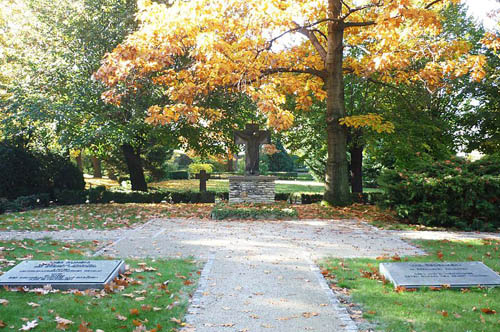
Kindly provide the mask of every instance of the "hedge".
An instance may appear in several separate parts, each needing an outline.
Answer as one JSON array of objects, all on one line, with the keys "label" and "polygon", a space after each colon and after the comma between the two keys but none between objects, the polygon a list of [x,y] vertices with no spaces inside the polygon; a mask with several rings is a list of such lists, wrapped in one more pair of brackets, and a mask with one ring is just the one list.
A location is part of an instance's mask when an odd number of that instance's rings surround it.
[{"label": "hedge", "polygon": [[298,217],[298,213],[295,209],[291,208],[283,208],[262,206],[258,207],[235,207],[230,205],[224,204],[217,204],[213,209],[211,213],[211,218],[216,220],[233,219],[287,219],[291,218],[295,219]]},{"label": "hedge", "polygon": [[[459,160],[452,160],[441,163],[435,163],[412,171],[404,170],[385,170],[380,179],[380,183],[385,192],[381,205],[394,209],[399,217],[413,223],[429,226],[435,226],[454,227],[467,230],[489,230],[494,231],[500,227],[500,178],[499,174],[500,164],[491,163],[484,167],[485,162],[470,163]],[[496,175],[484,175],[482,174],[498,174]]]},{"label": "hedge", "polygon": [[189,179],[189,175],[188,171],[184,170],[182,171],[172,171],[168,173],[168,179],[176,180],[180,180]]}]

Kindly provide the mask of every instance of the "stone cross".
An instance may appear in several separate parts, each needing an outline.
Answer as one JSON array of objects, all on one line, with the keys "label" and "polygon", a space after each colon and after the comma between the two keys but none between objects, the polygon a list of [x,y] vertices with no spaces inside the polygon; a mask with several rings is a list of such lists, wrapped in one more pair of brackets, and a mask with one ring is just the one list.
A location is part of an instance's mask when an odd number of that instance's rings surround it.
[{"label": "stone cross", "polygon": [[270,132],[265,130],[259,130],[259,124],[246,124],[245,130],[239,131],[234,131],[235,143],[238,144],[246,144],[246,154],[245,175],[252,175],[256,176],[259,175],[259,148],[261,144],[270,144]]},{"label": "stone cross", "polygon": [[205,192],[207,191],[206,187],[207,181],[210,177],[210,174],[207,173],[206,170],[200,170],[200,172],[199,173],[195,175],[195,178],[200,180],[199,189],[200,192]]}]

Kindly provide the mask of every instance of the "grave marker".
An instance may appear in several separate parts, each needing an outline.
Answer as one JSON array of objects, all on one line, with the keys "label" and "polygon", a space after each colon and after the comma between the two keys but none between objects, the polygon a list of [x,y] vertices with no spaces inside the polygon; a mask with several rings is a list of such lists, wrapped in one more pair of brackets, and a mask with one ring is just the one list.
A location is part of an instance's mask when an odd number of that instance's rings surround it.
[{"label": "grave marker", "polygon": [[42,287],[46,285],[50,285],[54,288],[61,289],[78,289],[82,290],[92,288],[103,288],[121,273],[125,272],[125,265],[123,260],[64,260],[50,261],[28,260],[20,263],[0,277],[0,286],[18,287],[26,286],[31,288]]},{"label": "grave marker", "polygon": [[500,286],[500,276],[494,271],[481,262],[433,262],[423,263],[405,262],[403,263],[381,263],[379,267],[380,274],[393,283],[395,287],[402,286],[408,288],[433,287],[440,287],[444,285],[459,288],[480,286]]},{"label": "grave marker", "polygon": [[195,175],[195,178],[200,180],[199,187],[199,191],[201,192],[205,192],[207,191],[206,187],[207,183],[207,181],[210,177],[210,174],[207,173],[206,170],[200,170],[200,172],[199,173]]}]

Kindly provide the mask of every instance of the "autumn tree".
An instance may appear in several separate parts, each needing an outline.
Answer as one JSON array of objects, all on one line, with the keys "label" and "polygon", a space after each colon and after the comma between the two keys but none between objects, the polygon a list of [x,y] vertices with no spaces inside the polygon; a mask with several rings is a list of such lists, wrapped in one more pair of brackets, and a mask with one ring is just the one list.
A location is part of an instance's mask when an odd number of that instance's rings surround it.
[{"label": "autumn tree", "polygon": [[149,107],[148,122],[163,124],[176,122],[182,119],[208,126],[225,115],[223,110],[203,106],[204,99],[216,89],[247,94],[253,98],[260,112],[267,117],[269,126],[283,131],[293,124],[293,115],[283,108],[286,95],[293,95],[304,112],[313,104],[312,96],[326,102],[325,118],[328,154],[324,200],[337,205],[349,204],[350,200],[346,154],[346,126],[370,126],[379,131],[387,130],[382,120],[370,114],[346,117],[344,101],[344,77],[346,73],[375,78],[379,81],[399,83],[420,81],[425,83],[428,90],[438,88],[446,77],[455,77],[471,72],[474,78],[479,79],[484,75],[482,56],[468,55],[469,46],[466,41],[458,40],[448,41],[440,36],[441,24],[439,11],[453,0],[376,0],[354,1],[335,0],[321,1],[240,0],[216,1],[206,0],[180,1],[169,7],[146,0],[140,2],[139,29],[105,58],[96,76],[110,88],[103,96],[108,102],[119,104],[126,94],[138,87],[144,79],[151,80],[164,94],[163,103]]}]

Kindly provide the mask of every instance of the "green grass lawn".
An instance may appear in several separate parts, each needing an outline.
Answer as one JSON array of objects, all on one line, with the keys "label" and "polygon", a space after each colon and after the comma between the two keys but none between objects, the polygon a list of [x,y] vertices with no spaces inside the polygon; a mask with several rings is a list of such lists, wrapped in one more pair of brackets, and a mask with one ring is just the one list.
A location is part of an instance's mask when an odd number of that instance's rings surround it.
[{"label": "green grass lawn", "polygon": [[[306,184],[284,183],[276,183],[276,193],[317,193],[322,194],[324,191],[324,183],[316,182],[313,184]],[[170,180],[148,184],[152,188],[166,189],[174,191],[199,191],[199,180],[193,179],[188,180]],[[218,192],[227,192],[229,189],[229,184],[228,180],[221,179],[223,180],[207,180],[207,190]],[[367,193],[372,192],[380,192],[381,189],[367,188],[363,191]]]},{"label": "green grass lawn", "polygon": [[[496,332],[500,331],[500,288],[479,289],[475,288],[460,290],[450,289],[435,291],[427,289],[422,289],[412,292],[397,292],[391,284],[384,284],[374,272],[378,271],[378,263],[394,260],[388,257],[381,257],[377,260],[373,259],[330,259],[322,262],[323,272],[331,282],[334,289],[348,289],[353,302],[360,305],[363,312],[363,317],[376,326],[376,331],[427,332],[448,331],[459,332],[474,331]],[[464,242],[452,241],[413,241],[428,252],[428,256],[410,257],[406,260],[418,262],[440,261],[441,257],[445,261],[482,261],[495,271],[500,272],[500,241],[490,240],[482,240]]]},{"label": "green grass lawn", "polygon": [[[151,188],[166,189],[173,191],[199,191],[199,180],[193,179],[188,180],[170,180],[148,184]],[[283,193],[297,192],[302,193],[323,193],[324,189],[323,185],[320,182],[315,185],[289,184],[276,183],[276,193]],[[228,180],[207,180],[207,190],[218,192],[227,192],[229,189],[229,184]]]},{"label": "green grass lawn", "polygon": [[[74,322],[66,325],[66,330],[77,331],[82,324],[95,331],[99,329],[106,331],[131,331],[142,324],[149,331],[172,331],[180,326],[187,307],[188,295],[193,291],[199,273],[197,264],[189,260],[126,260],[128,267],[126,278],[116,282],[112,291],[55,292],[43,295],[39,292],[8,291],[3,288],[0,292],[0,326],[18,330],[28,323],[35,321],[38,326],[35,330],[46,331],[57,331],[56,316]],[[96,249],[97,243],[93,242],[77,243],[64,243],[53,241],[42,241],[25,240],[21,241],[0,241],[0,270],[5,273],[12,264],[17,264],[20,259],[90,259],[89,254]],[[169,279],[167,287],[162,284]]]}]

